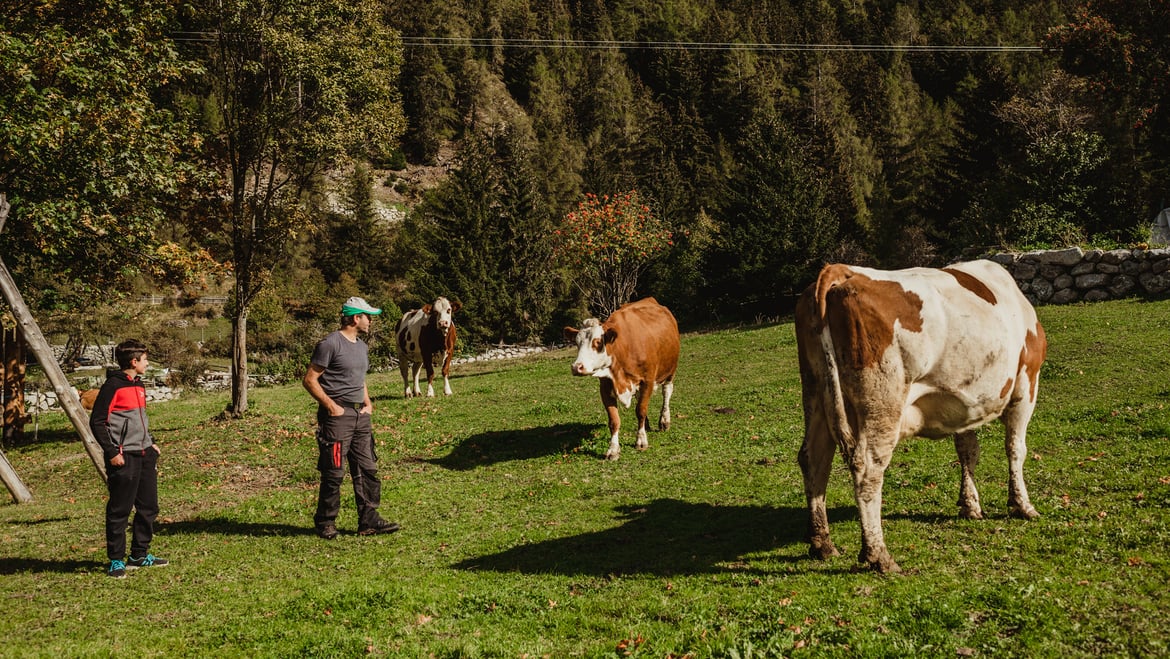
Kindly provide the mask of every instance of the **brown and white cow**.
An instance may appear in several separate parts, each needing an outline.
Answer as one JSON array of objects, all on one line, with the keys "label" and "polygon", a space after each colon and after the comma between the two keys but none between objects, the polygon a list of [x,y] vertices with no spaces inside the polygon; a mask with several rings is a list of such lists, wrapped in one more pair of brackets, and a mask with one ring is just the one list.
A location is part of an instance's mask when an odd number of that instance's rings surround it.
[{"label": "brown and white cow", "polygon": [[852,475],[863,533],[859,561],[880,572],[901,571],[885,546],[881,524],[882,484],[897,441],[910,436],[937,437],[953,435],[961,469],[958,506],[962,517],[980,519],[983,515],[973,477],[980,451],[975,429],[999,417],[1005,424],[1009,473],[1009,513],[1026,519],[1039,516],[1029,499],[1023,476],[1026,429],[1036,404],[1039,372],[1047,350],[1046,336],[1033,309],[1004,268],[987,260],[934,269],[878,270],[837,264],[827,265],[798,301],[795,326],[798,344],[806,434],[799,455],[809,510],[810,555],[820,559],[839,554],[830,538],[825,502],[825,491],[835,447],[839,447]]},{"label": "brown and white cow", "polygon": [[[445,395],[452,395],[449,379],[450,366],[456,342],[457,333],[453,316],[461,307],[460,302],[450,303],[446,297],[438,297],[432,304],[407,312],[397,324],[395,331],[400,371],[404,381],[404,394],[406,398],[422,395],[419,382],[419,371],[425,366],[427,377],[427,397],[434,397],[433,379],[436,364],[441,365]],[[413,377],[413,391],[411,384]]]},{"label": "brown and white cow", "polygon": [[594,318],[584,320],[581,329],[564,327],[564,337],[578,346],[578,355],[571,369],[574,376],[591,376],[599,378],[601,399],[608,415],[608,426],[611,436],[605,458],[616,461],[620,455],[618,402],[629,408],[635,394],[639,397],[636,411],[638,423],[637,449],[647,449],[648,411],[651,395],[656,385],[663,387],[663,404],[659,420],[659,430],[667,430],[670,425],[670,403],[680,350],[680,341],[677,323],[671,312],[651,297],[621,306],[603,324]]}]

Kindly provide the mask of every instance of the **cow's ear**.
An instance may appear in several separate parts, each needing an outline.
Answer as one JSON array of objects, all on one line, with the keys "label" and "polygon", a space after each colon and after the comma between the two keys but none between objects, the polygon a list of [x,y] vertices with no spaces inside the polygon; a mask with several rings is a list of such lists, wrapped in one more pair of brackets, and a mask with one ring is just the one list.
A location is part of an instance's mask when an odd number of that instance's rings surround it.
[{"label": "cow's ear", "polygon": [[565,339],[571,342],[575,342],[579,331],[578,329],[569,326],[565,326],[563,331]]},{"label": "cow's ear", "polygon": [[429,316],[431,314],[432,310],[432,305],[430,304],[425,304],[422,309],[422,313]]},{"label": "cow's ear", "polygon": [[616,328],[607,328],[604,334],[604,343],[608,344],[613,343],[616,339],[618,335]]},{"label": "cow's ear", "polygon": [[461,309],[462,307],[461,303],[457,301],[456,301],[452,303],[451,309],[451,313],[453,314]]}]

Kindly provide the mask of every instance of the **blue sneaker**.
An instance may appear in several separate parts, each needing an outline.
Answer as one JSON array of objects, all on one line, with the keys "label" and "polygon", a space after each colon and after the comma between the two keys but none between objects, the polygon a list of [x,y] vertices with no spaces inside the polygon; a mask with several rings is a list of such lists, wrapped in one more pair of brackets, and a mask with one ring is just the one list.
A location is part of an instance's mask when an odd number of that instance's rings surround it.
[{"label": "blue sneaker", "polygon": [[146,567],[161,567],[169,564],[168,560],[160,558],[149,553],[144,557],[140,558],[130,557],[125,565],[125,569],[131,570]]},{"label": "blue sneaker", "polygon": [[109,577],[121,579],[126,577],[126,563],[120,560],[111,560],[107,570],[107,574]]}]

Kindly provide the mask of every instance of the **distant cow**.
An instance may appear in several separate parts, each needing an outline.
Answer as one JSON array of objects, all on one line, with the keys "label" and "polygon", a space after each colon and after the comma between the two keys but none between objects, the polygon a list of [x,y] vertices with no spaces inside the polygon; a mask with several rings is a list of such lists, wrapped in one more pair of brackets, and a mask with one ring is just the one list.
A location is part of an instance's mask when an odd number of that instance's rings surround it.
[{"label": "distant cow", "polygon": [[96,400],[97,395],[101,391],[98,389],[87,389],[78,393],[79,400],[85,410],[91,411]]},{"label": "distant cow", "polygon": [[564,327],[564,337],[578,346],[578,355],[571,369],[574,376],[591,375],[600,379],[600,395],[608,416],[608,425],[611,437],[606,459],[616,460],[620,457],[618,401],[628,408],[636,392],[638,399],[636,411],[638,423],[637,449],[647,449],[648,411],[650,398],[655,386],[660,385],[663,391],[663,405],[659,420],[659,430],[668,430],[670,423],[670,403],[680,350],[680,342],[677,322],[669,310],[650,297],[620,307],[603,324],[593,318],[584,321],[582,329]]},{"label": "distant cow", "polygon": [[975,429],[999,417],[1005,424],[1009,474],[1009,513],[1024,518],[1037,518],[1024,482],[1025,433],[1036,403],[1039,372],[1047,350],[1045,334],[1034,311],[1005,270],[991,261],[978,261],[937,269],[886,271],[836,264],[826,266],[798,301],[795,323],[802,381],[805,433],[799,458],[810,515],[809,528],[810,555],[819,559],[839,554],[830,539],[824,496],[835,447],[839,447],[853,478],[862,531],[859,561],[880,572],[901,571],[884,544],[881,522],[883,476],[898,441],[909,436],[939,437],[953,435],[962,471],[958,504],[961,516],[977,520],[983,516],[973,476],[980,452]]},{"label": "distant cow", "polygon": [[[449,379],[450,367],[457,336],[453,316],[461,307],[460,302],[450,303],[446,297],[439,297],[433,303],[406,313],[395,328],[400,371],[404,381],[404,397],[421,396],[419,377],[420,369],[425,366],[427,377],[427,397],[434,397],[433,379],[436,364],[440,365],[444,383],[444,394],[452,395]],[[413,377],[413,391],[410,385]]]}]

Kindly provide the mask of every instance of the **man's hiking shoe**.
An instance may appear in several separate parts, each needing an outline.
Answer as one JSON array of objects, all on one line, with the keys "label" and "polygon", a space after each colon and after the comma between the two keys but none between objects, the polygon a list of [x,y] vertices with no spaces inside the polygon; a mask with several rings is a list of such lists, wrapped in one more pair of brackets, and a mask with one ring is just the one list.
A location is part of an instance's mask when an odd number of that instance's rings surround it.
[{"label": "man's hiking shoe", "polygon": [[107,574],[109,577],[121,579],[126,577],[126,563],[120,560],[111,560],[107,570]]},{"label": "man's hiking shoe", "polygon": [[317,528],[317,535],[324,540],[334,540],[338,535],[338,531],[334,525],[330,524],[331,525],[322,526]]},{"label": "man's hiking shoe", "polygon": [[131,570],[146,567],[158,567],[167,566],[170,562],[166,559],[160,558],[148,553],[145,557],[139,558],[130,557],[125,565],[125,569]]},{"label": "man's hiking shoe", "polygon": [[359,535],[365,536],[379,534],[386,534],[398,531],[400,528],[399,524],[382,520],[380,523],[374,526],[366,527],[359,529]]}]

